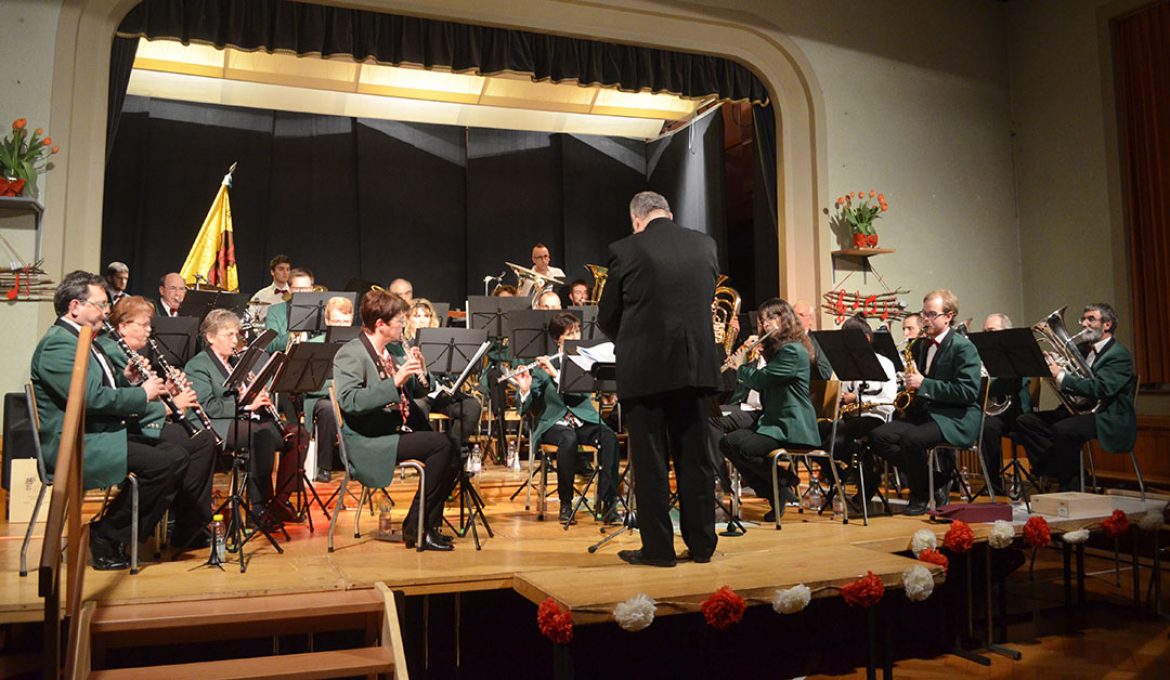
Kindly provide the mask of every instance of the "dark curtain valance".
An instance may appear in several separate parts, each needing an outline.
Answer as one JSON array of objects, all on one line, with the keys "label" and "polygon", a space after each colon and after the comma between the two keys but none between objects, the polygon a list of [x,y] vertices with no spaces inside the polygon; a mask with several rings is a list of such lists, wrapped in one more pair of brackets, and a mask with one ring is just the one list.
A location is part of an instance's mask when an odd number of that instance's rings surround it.
[{"label": "dark curtain valance", "polygon": [[717,95],[723,99],[764,104],[769,98],[765,87],[747,68],[724,58],[535,33],[280,0],[146,0],[129,12],[118,29],[118,37],[166,38],[245,50],[284,51],[304,55],[348,55],[358,60],[372,59],[383,64],[437,66],[486,75],[507,71],[530,73],[538,80],[573,81],[638,91],[646,89],[690,97]]}]

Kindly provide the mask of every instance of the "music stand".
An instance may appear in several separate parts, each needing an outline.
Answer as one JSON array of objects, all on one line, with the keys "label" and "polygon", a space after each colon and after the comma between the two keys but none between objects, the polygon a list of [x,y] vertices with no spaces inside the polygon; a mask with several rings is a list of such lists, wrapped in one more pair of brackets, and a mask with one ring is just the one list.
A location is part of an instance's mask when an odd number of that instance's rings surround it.
[{"label": "music stand", "polygon": [[156,315],[152,319],[152,336],[156,341],[166,361],[172,365],[178,367],[184,366],[196,352],[196,341],[200,319],[193,317],[169,317]]},{"label": "music stand", "polygon": [[873,332],[873,340],[872,347],[873,351],[889,359],[893,364],[896,373],[904,371],[903,358],[903,354],[899,351],[891,334],[888,329],[884,331],[880,330]]},{"label": "music stand", "polygon": [[525,310],[509,312],[506,316],[506,333],[510,340],[510,348],[513,357],[518,360],[533,359],[539,356],[553,355],[556,351],[556,340],[549,337],[547,330],[549,321],[555,316],[561,313],[561,310]]},{"label": "music stand", "polygon": [[348,299],[357,307],[357,294],[353,292],[299,292],[293,293],[288,303],[288,333],[301,332],[320,333],[326,328],[324,311],[326,303],[332,298],[339,297]]},{"label": "music stand", "polygon": [[[579,393],[592,393],[611,392],[616,389],[615,364],[586,359],[584,366],[575,361],[573,357],[581,357],[581,348],[587,349],[603,344],[595,340],[566,340],[563,345],[563,352],[558,387],[560,394]],[[595,484],[599,484],[600,461],[598,461],[574,505],[572,512],[574,516],[586,502],[588,491]],[[618,493],[616,497],[624,506],[624,501]],[[594,512],[600,513],[600,508],[593,508]],[[565,524],[566,531],[569,525]]]},{"label": "music stand", "polygon": [[426,368],[428,372],[439,374],[458,374],[464,371],[483,343],[487,341],[487,329],[435,328],[422,328],[417,331],[416,341],[417,345],[428,359]]},{"label": "music stand", "polygon": [[504,318],[506,314],[517,311],[530,309],[529,299],[522,297],[482,296],[474,295],[467,298],[467,327],[475,329],[486,329],[490,337],[497,338],[507,337]]},{"label": "music stand", "polygon": [[589,341],[606,341],[611,340],[604,333],[597,324],[598,308],[595,304],[585,306],[568,306],[567,310],[577,315],[581,322],[581,339]]},{"label": "music stand", "polygon": [[347,292],[353,292],[359,294],[363,294],[369,291],[375,286],[380,286],[379,282],[358,278],[350,278],[346,284],[343,290]]},{"label": "music stand", "polygon": [[447,302],[431,302],[431,305],[435,313],[435,317],[439,322],[439,327],[446,327],[448,324],[448,317],[451,304]]},{"label": "music stand", "polygon": [[342,344],[358,337],[362,332],[361,326],[350,326],[346,327],[330,326],[326,328],[325,343]]},{"label": "music stand", "polygon": [[[302,395],[320,391],[332,374],[333,359],[340,346],[336,344],[316,343],[299,343],[293,346],[271,388],[272,394]],[[311,506],[305,491],[306,485],[328,520],[329,513],[309,480],[302,465],[299,476],[296,481],[297,513],[299,522],[307,517],[310,531],[314,531],[310,510]],[[301,428],[297,427],[294,450],[299,457]],[[278,497],[285,489],[283,487],[275,492]]]},{"label": "music stand", "polygon": [[188,290],[179,311],[179,316],[197,317],[201,322],[212,309],[225,309],[234,310],[241,309],[247,306],[248,296],[242,293],[237,293],[214,290]]}]

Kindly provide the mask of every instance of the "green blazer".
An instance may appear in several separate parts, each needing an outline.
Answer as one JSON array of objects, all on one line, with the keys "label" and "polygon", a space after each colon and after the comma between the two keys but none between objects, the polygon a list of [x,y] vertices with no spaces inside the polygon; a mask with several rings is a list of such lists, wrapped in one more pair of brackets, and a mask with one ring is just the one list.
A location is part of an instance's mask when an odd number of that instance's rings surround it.
[{"label": "green blazer", "polygon": [[276,331],[277,336],[267,347],[267,352],[284,351],[288,342],[289,330],[289,304],[285,301],[275,305],[270,306],[265,319],[265,327]]},{"label": "green blazer", "polygon": [[828,380],[832,378],[833,374],[833,369],[826,355],[813,335],[809,334],[808,338],[813,347],[816,357],[812,360],[811,373],[811,378],[821,380]]},{"label": "green blazer", "polygon": [[737,377],[746,388],[759,391],[764,410],[757,424],[756,432],[787,444],[819,448],[821,439],[818,432],[815,410],[811,404],[809,379],[811,364],[808,352],[802,343],[792,342],[782,346],[762,369],[746,364],[738,368]]},{"label": "green blazer", "polygon": [[1100,401],[1100,407],[1096,413],[1096,424],[1098,440],[1105,451],[1123,453],[1132,451],[1136,440],[1137,423],[1133,398],[1136,379],[1132,357],[1128,350],[1112,338],[1098,354],[1091,367],[1093,378],[1087,379],[1066,373],[1060,385],[1063,392]]},{"label": "green blazer", "polygon": [[229,373],[210,348],[195,355],[189,360],[184,369],[203,409],[218,434],[226,440],[229,429],[236,416],[236,398],[234,394],[229,394],[223,385]]},{"label": "green blazer", "polygon": [[391,483],[396,462],[401,415],[397,405],[401,397],[392,377],[383,378],[364,344],[364,334],[344,344],[334,357],[333,378],[337,399],[344,421],[341,430],[345,443],[348,460],[355,478],[364,485],[376,488],[386,487]]},{"label": "green blazer", "polygon": [[[163,428],[167,421],[168,412],[166,407],[161,401],[149,402],[146,412],[140,418],[127,422],[128,431],[153,439],[159,439]],[[112,366],[118,387],[133,387],[126,378],[124,372],[129,362],[128,358],[116,341],[107,334],[102,333],[94,342],[101,347]]]},{"label": "green blazer", "polygon": [[542,369],[537,368],[530,371],[533,379],[531,389],[519,405],[518,410],[521,415],[531,412],[539,412],[539,418],[531,436],[538,440],[547,431],[570,412],[584,423],[604,424],[592,402],[591,395],[583,393],[561,394],[551,376]]},{"label": "green blazer", "polygon": [[[982,416],[979,402],[981,385],[981,363],[977,350],[969,340],[952,329],[946,335],[915,397],[922,405],[931,419],[938,425],[947,444],[964,447],[972,446],[978,439]],[[931,344],[928,338],[920,338],[914,342],[912,350],[919,371],[926,365],[926,357]]]},{"label": "green blazer", "polygon": [[[83,442],[84,450],[84,488],[98,488],[120,483],[127,475],[127,437],[126,418],[140,418],[148,411],[148,403],[145,391],[138,387],[116,387],[107,384],[99,360],[91,353],[86,379],[86,413]],[[77,331],[61,320],[49,328],[36,347],[31,362],[31,378],[40,418],[39,436],[46,465],[51,472],[55,467],[78,339]]]}]

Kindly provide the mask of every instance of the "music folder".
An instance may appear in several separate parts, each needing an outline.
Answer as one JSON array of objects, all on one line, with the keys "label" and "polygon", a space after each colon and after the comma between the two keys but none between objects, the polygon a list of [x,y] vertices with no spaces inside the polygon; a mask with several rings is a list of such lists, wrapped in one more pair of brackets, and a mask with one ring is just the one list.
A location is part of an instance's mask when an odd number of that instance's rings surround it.
[{"label": "music folder", "polygon": [[[561,393],[590,392],[616,392],[616,363],[596,360],[588,356],[583,361],[579,359],[588,354],[588,350],[611,344],[606,341],[600,342],[596,340],[566,340],[563,345],[563,356],[561,362],[560,382],[558,388]],[[613,353],[611,348],[607,354]]]},{"label": "music folder", "polygon": [[874,351],[889,359],[894,364],[895,372],[902,372],[904,369],[903,360],[903,355],[898,349],[892,335],[888,330],[879,330],[873,333],[873,342],[872,346]]},{"label": "music folder", "polygon": [[990,377],[994,378],[1007,377],[1051,377],[1051,372],[1030,328],[1016,328],[989,332],[971,333],[967,337],[975,346]]},{"label": "music folder", "polygon": [[247,382],[247,376],[260,358],[265,352],[264,348],[274,340],[277,334],[274,329],[265,329],[256,339],[251,342],[223,384],[229,391],[237,390],[240,384]]},{"label": "music folder", "polygon": [[250,404],[264,388],[268,384],[276,378],[281,369],[285,364],[286,358],[283,352],[277,351],[268,357],[267,361],[249,384],[243,395],[239,398],[239,403],[245,405]]},{"label": "music folder", "polygon": [[173,366],[180,367],[184,366],[196,353],[196,339],[200,322],[199,318],[187,316],[172,317],[160,316],[153,316],[152,321],[152,335],[167,362]]},{"label": "music folder", "polygon": [[832,331],[815,331],[811,333],[827,356],[839,381],[862,381],[883,382],[889,379],[877,358],[873,347],[867,339],[863,331],[854,329]]}]

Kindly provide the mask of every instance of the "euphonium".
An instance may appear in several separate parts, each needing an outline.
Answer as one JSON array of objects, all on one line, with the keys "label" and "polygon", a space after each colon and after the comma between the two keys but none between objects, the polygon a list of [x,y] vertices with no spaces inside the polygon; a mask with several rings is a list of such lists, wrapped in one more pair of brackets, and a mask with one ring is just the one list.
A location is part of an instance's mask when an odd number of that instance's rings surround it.
[{"label": "euphonium", "polygon": [[[1065,326],[1063,318],[1066,306],[1052,312],[1042,321],[1031,327],[1038,341],[1044,341],[1052,348],[1044,353],[1065,371],[1087,380],[1093,379],[1093,373],[1086,359],[1074,343],[1085,331],[1070,336]],[[1063,392],[1054,378],[1044,378],[1054,390],[1070,413],[1081,415],[1095,413],[1100,406],[1100,402]]]},{"label": "euphonium", "polygon": [[598,305],[608,277],[608,268],[603,266],[590,264],[583,265],[588,269],[593,277],[594,281],[590,294],[589,304]]},{"label": "euphonium", "polygon": [[739,294],[735,289],[722,285],[728,279],[724,274],[720,276],[712,304],[712,319],[715,342],[723,346],[726,354],[731,355],[736,339],[735,333],[730,332],[731,321],[738,316],[742,302]]}]

